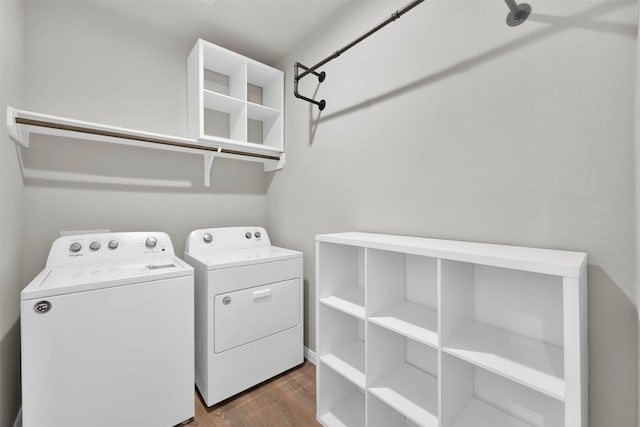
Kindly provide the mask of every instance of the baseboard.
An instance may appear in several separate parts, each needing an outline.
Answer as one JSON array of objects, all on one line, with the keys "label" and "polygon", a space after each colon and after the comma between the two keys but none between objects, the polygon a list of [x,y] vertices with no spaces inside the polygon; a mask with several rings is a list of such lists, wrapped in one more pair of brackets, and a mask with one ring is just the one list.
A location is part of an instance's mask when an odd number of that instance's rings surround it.
[{"label": "baseboard", "polygon": [[22,427],[22,409],[20,406],[20,408],[14,422],[13,427]]},{"label": "baseboard", "polygon": [[316,365],[316,353],[305,346],[304,349],[304,357],[313,364]]}]

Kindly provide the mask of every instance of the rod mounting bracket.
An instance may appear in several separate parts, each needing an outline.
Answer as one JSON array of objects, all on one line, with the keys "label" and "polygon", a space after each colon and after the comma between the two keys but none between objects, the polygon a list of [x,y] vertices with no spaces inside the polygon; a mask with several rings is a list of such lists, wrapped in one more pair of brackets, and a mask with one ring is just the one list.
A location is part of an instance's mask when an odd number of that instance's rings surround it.
[{"label": "rod mounting bracket", "polygon": [[507,16],[506,21],[507,25],[513,27],[517,26],[521,24],[526,21],[532,10],[530,5],[526,3],[517,4],[514,0],[505,0],[506,3],[510,10]]},{"label": "rod mounting bracket", "polygon": [[[313,104],[317,105],[320,111],[324,110],[326,106],[326,101],[323,99],[319,101],[313,99],[305,96],[301,95],[298,90],[298,82],[304,77],[310,74],[315,75],[320,83],[324,81],[326,77],[326,73],[324,71],[318,72],[298,62],[294,63],[294,94],[296,98],[302,99]],[[301,68],[305,71],[300,74],[299,70]]]}]

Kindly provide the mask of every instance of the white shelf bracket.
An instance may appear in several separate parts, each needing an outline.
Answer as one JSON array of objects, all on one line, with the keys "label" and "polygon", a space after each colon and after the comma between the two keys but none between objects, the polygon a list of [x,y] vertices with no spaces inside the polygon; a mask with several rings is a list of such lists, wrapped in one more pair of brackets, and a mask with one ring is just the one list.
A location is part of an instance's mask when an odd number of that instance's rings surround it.
[{"label": "white shelf bracket", "polygon": [[16,111],[12,106],[7,106],[7,116],[6,114],[8,132],[11,139],[12,139],[17,143],[24,146],[25,148],[29,148],[29,134],[27,131],[23,132],[16,122]]},{"label": "white shelf bracket", "polygon": [[[204,187],[211,187],[211,173],[214,160],[217,154],[212,152],[208,152],[203,154],[204,164]],[[221,147],[218,147],[217,153],[221,153]]]},{"label": "white shelf bracket", "polygon": [[286,161],[285,157],[285,153],[282,153],[279,160],[270,161],[264,163],[264,171],[267,172],[282,170]]}]

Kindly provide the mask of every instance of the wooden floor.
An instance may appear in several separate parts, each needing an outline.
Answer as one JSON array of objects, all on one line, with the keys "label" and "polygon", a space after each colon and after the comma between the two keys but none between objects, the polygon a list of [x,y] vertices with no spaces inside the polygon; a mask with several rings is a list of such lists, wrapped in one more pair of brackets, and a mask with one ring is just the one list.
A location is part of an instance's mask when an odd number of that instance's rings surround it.
[{"label": "wooden floor", "polygon": [[306,360],[303,364],[298,367],[288,371],[273,379],[208,409],[197,392],[195,397],[196,401],[195,418],[187,427],[289,427],[320,426],[315,419],[316,406],[315,401],[315,366]]}]

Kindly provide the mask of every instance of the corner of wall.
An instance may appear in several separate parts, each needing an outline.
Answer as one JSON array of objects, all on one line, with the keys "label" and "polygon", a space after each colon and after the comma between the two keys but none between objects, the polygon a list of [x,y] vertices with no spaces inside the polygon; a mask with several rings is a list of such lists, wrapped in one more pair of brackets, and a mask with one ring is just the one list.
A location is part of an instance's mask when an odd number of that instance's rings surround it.
[{"label": "corner of wall", "polygon": [[[23,185],[15,145],[10,139],[3,119],[0,134],[0,233],[3,237],[0,243],[0,251],[3,255],[0,261],[0,339],[0,426],[21,425],[20,404],[20,336],[19,313],[19,295],[23,282],[21,272],[23,193]],[[2,70],[0,77],[0,114],[4,117],[7,105],[22,107],[24,92],[24,18],[25,2],[21,0],[0,3],[0,66]]]}]

